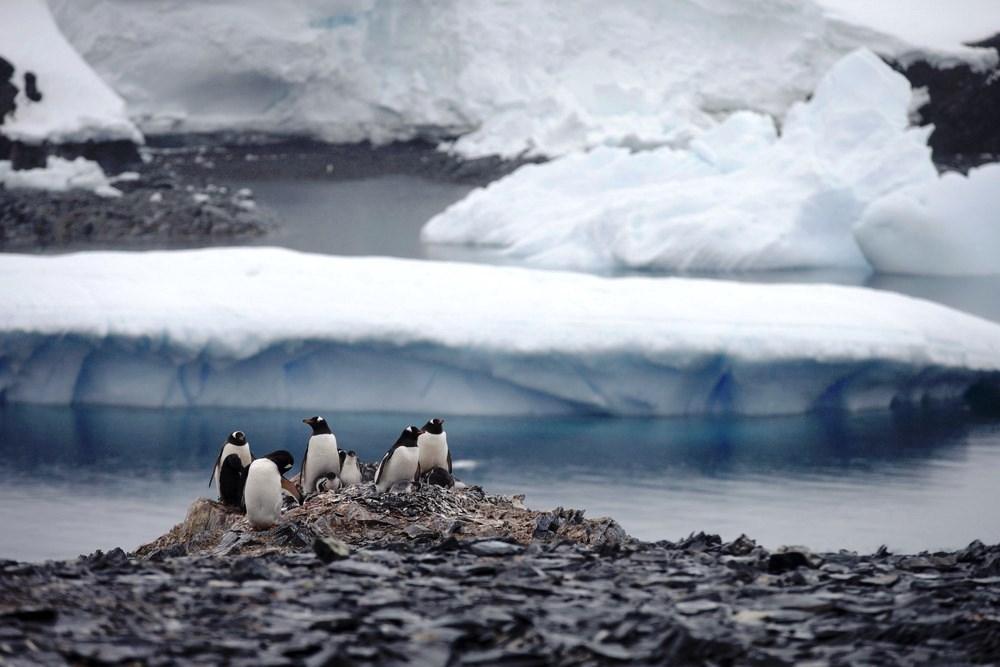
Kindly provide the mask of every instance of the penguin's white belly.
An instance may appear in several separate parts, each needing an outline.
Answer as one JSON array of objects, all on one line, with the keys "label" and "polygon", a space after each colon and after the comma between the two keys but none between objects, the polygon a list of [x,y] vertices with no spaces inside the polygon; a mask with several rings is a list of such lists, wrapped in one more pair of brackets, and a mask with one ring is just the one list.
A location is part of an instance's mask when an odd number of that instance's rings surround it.
[{"label": "penguin's white belly", "polygon": [[214,478],[215,488],[219,489],[219,477],[221,464],[225,461],[228,456],[232,454],[238,454],[243,467],[247,467],[252,462],[252,456],[249,445],[238,446],[228,442],[224,446],[219,460],[214,472]]},{"label": "penguin's white belly", "polygon": [[442,434],[424,434],[418,442],[420,471],[426,472],[436,467],[448,470],[447,458],[448,454],[448,449],[446,437]]},{"label": "penguin's white belly", "polygon": [[275,464],[267,459],[260,459],[251,463],[247,476],[244,492],[244,501],[246,508],[246,516],[254,528],[266,528],[275,524],[280,516],[282,497],[281,477]]},{"label": "penguin's white belly", "polygon": [[391,487],[393,483],[405,480],[410,481],[416,476],[419,460],[419,455],[416,447],[397,447],[389,458],[384,464],[377,487],[380,491],[384,491]]},{"label": "penguin's white belly", "polygon": [[356,461],[351,461],[346,463],[340,474],[341,481],[344,486],[348,486],[360,484],[362,481],[362,477],[360,469]]},{"label": "penguin's white belly", "polygon": [[303,481],[303,493],[314,493],[316,481],[330,472],[340,474],[340,461],[336,438],[331,433],[311,436],[307,446],[306,471],[306,477]]}]

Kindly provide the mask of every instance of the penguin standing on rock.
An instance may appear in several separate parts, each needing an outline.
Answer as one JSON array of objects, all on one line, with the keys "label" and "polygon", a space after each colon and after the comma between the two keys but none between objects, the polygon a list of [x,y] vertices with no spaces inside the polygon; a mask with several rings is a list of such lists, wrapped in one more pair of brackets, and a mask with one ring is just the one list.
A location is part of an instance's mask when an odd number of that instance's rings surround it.
[{"label": "penguin standing on rock", "polygon": [[247,472],[244,490],[244,501],[247,518],[254,529],[265,529],[274,525],[280,516],[283,503],[283,474],[293,467],[293,456],[285,450],[278,450],[252,462]]},{"label": "penguin standing on rock", "polygon": [[421,430],[414,426],[408,426],[401,434],[394,445],[384,456],[378,466],[375,476],[375,485],[379,492],[386,492],[394,483],[402,481],[418,481],[420,472],[418,445],[418,440]]},{"label": "penguin standing on rock", "polygon": [[436,468],[441,468],[452,474],[452,461],[447,441],[447,436],[443,426],[445,422],[437,417],[428,421],[424,426],[418,438],[419,460],[420,468],[424,473]]},{"label": "penguin standing on rock", "polygon": [[361,484],[363,478],[356,452],[352,450],[346,452],[340,451],[340,461],[341,465],[340,472],[340,482],[343,487]]},{"label": "penguin standing on rock", "polygon": [[241,508],[247,470],[237,453],[227,455],[221,465],[218,476],[219,499],[226,505],[237,508]]},{"label": "penguin standing on rock", "polygon": [[[223,462],[231,455],[236,454],[243,468],[248,467],[253,459],[248,441],[244,432],[240,431],[234,431],[228,437],[221,447],[219,454],[213,468],[212,474],[209,484],[215,483],[216,488],[220,490],[220,500],[222,497],[220,483],[220,474]],[[231,470],[235,470],[234,466]]]},{"label": "penguin standing on rock", "polygon": [[329,473],[333,473],[339,476],[341,459],[336,439],[325,419],[319,416],[313,416],[302,421],[311,426],[312,430],[303,458],[299,482],[304,496],[316,492],[316,484],[319,479],[324,477]]}]

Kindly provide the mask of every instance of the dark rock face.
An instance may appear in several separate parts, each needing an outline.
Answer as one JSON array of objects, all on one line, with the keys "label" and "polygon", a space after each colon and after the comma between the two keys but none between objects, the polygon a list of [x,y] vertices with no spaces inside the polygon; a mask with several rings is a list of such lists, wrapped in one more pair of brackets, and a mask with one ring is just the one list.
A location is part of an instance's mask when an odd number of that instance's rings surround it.
[{"label": "dark rock face", "polygon": [[614,555],[602,555],[596,547],[554,539],[522,545],[503,540],[402,541],[353,551],[333,541],[305,551],[248,556],[181,556],[154,561],[129,558],[119,550],[44,565],[0,562],[0,661],[49,664],[160,663],[496,665],[712,664],[716,665],[869,664],[993,664],[1000,653],[1000,626],[992,612],[1000,602],[1000,577],[993,572],[1000,560],[1000,547],[975,542],[960,552],[895,556],[883,551],[867,557],[848,552],[812,555],[817,567],[770,574],[770,554],[747,537],[726,544],[713,535],[700,534],[679,542],[627,543]]},{"label": "dark rock face", "polygon": [[[972,166],[995,160],[1000,154],[1000,69],[978,72],[966,65],[944,68],[937,68],[922,60],[905,67],[893,63],[896,69],[905,75],[914,88],[926,87],[930,96],[930,102],[918,110],[922,124],[933,124],[936,128],[929,139],[935,162],[940,165],[965,170]],[[973,45],[1000,50],[1000,34]]]}]

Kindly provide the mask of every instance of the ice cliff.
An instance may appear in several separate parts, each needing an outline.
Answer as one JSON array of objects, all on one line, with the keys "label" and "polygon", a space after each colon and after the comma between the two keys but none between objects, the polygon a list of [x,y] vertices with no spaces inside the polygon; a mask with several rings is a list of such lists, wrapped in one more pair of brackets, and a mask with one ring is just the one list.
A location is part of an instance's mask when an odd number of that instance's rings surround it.
[{"label": "ice cliff", "polygon": [[868,289],[809,285],[754,285],[720,281],[659,278],[608,278],[563,272],[379,258],[341,258],[257,248],[137,253],[96,252],[53,257],[0,255],[0,284],[22,288],[0,290],[0,394],[5,401],[163,406],[252,406],[486,414],[587,413],[617,415],[674,415],[707,413],[784,414],[823,409],[869,409],[954,400],[974,384],[1000,382],[1000,326],[929,302]]},{"label": "ice cliff", "polygon": [[[983,38],[1000,28],[1000,11],[978,0],[949,3],[949,32],[944,36],[913,30],[913,2],[892,1],[898,21],[847,0],[636,0],[627,3],[464,0],[389,2],[377,0],[255,0],[179,3],[162,0],[51,0],[60,27],[89,63],[127,99],[133,116],[149,131],[252,130],[312,134],[334,142],[460,137],[451,147],[461,155],[559,155],[599,145],[635,147],[683,144],[735,110],[750,110],[781,117],[791,104],[808,96],[821,76],[840,56],[862,45],[904,62],[917,58],[987,67],[997,63],[996,51],[964,46],[961,40]],[[925,22],[940,28],[941,18]]]}]

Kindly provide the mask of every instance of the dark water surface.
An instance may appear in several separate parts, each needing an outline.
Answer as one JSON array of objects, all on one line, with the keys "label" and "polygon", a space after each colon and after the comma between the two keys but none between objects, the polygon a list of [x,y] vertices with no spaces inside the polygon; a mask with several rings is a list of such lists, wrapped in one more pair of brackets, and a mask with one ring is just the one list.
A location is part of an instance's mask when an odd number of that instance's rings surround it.
[{"label": "dark water surface", "polygon": [[[1000,424],[880,416],[722,420],[692,419],[550,419],[454,417],[447,424],[459,478],[493,492],[525,493],[528,506],[543,509],[559,505],[585,508],[590,516],[614,515],[632,535],[647,539],[675,539],[697,530],[714,531],[729,539],[745,532],[768,546],[804,544],[817,549],[849,548],[869,552],[884,543],[897,550],[955,548],[975,539],[1000,541],[1000,484]],[[32,560],[67,557],[117,545],[130,549],[159,535],[181,519],[193,499],[211,493],[206,484],[220,443],[235,428],[246,430],[255,454],[286,447],[299,459],[309,432],[299,412],[220,409],[200,410],[145,410],[99,407],[75,408],[8,405],[0,409],[0,527],[0,557]],[[422,423],[427,415],[383,414],[327,415],[343,448],[357,449],[363,460],[376,461],[406,423]]]}]

